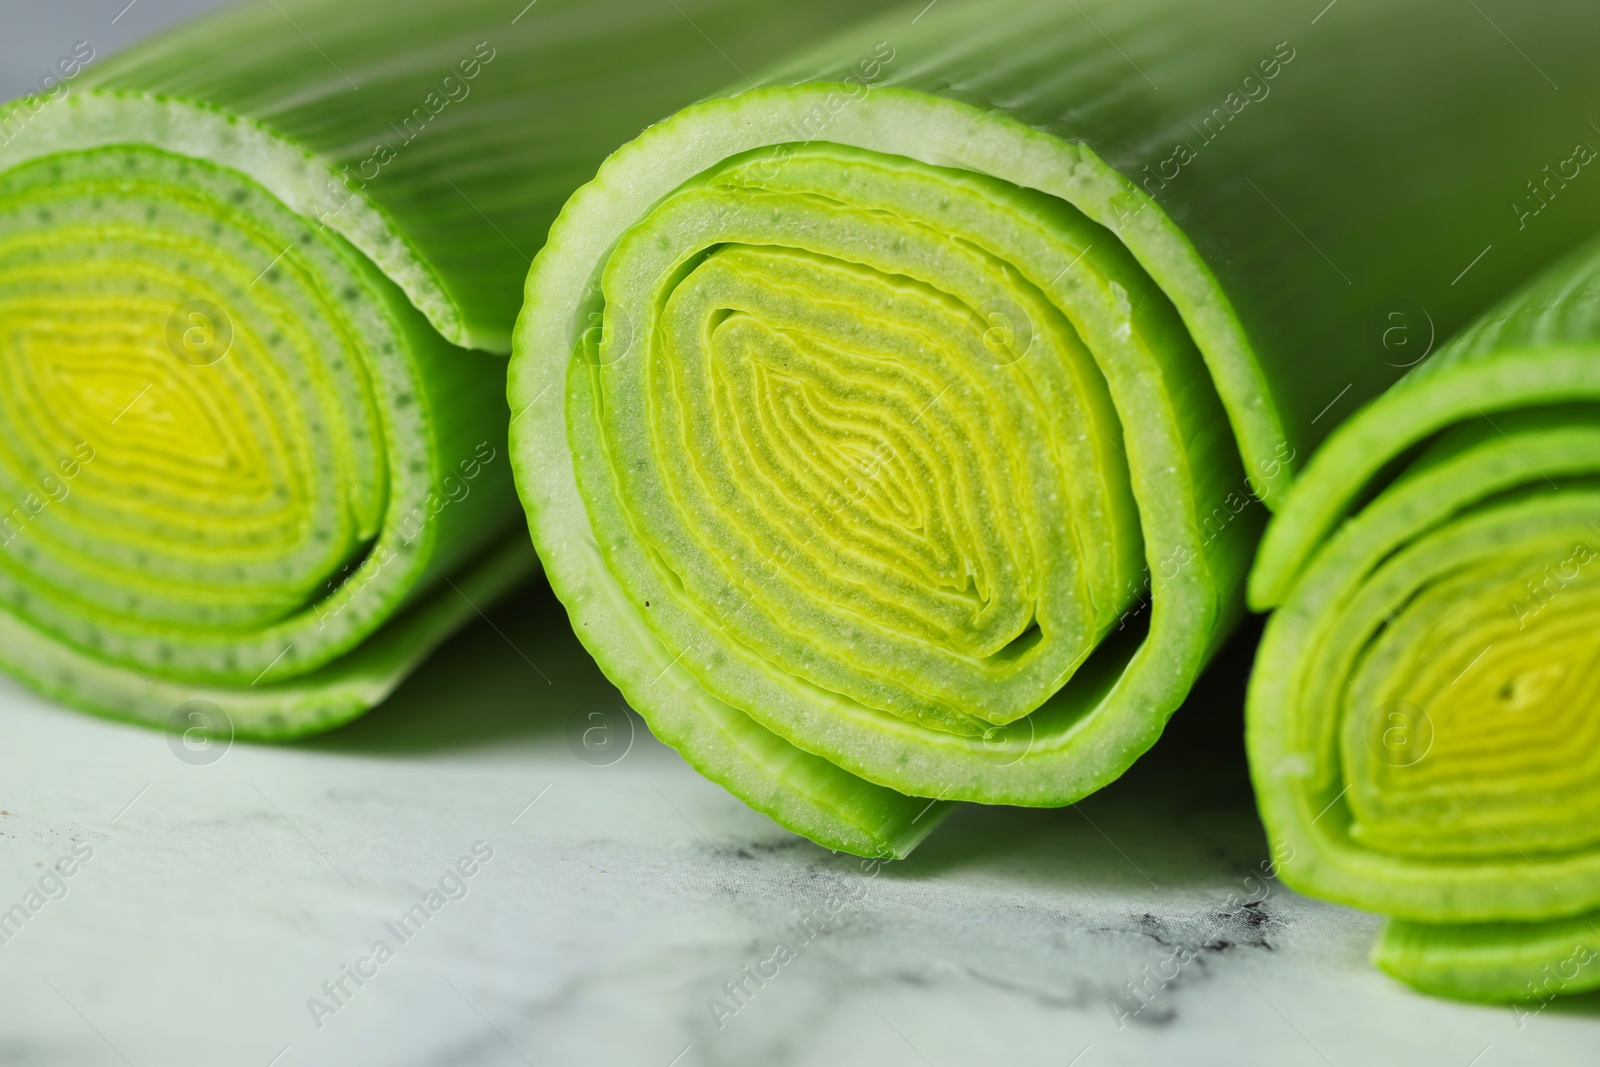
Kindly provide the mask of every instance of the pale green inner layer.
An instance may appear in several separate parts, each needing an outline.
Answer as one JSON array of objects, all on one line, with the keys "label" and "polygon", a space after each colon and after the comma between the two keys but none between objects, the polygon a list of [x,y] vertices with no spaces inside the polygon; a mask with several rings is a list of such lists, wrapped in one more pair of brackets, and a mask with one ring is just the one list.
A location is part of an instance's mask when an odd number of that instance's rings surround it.
[{"label": "pale green inner layer", "polygon": [[[840,145],[778,146],[734,157],[679,188],[623,236],[603,268],[600,303],[572,370],[568,415],[577,472],[596,529],[608,566],[645,622],[705,688],[798,745],[902,791],[929,795],[1002,794],[1008,768],[1052,750],[1081,714],[1098,703],[1136,648],[1149,583],[1132,472],[1103,364],[1155,360],[1183,336],[1170,305],[1114,238],[1063,201],[984,176]],[[948,768],[912,769],[895,745],[945,747]],[[816,722],[818,710],[848,731],[881,730],[872,746]]]},{"label": "pale green inner layer", "polygon": [[[1600,734],[1595,717],[1596,620],[1600,618],[1600,496],[1592,486],[1600,440],[1593,407],[1573,405],[1478,415],[1434,440],[1385,491],[1326,546],[1264,638],[1251,695],[1251,753],[1271,832],[1308,843],[1300,865],[1286,868],[1289,880],[1367,907],[1424,920],[1565,915],[1600,903]],[[1293,820],[1275,797],[1286,786],[1298,795]],[[1292,741],[1294,756],[1266,747],[1270,736]]]},{"label": "pale green inner layer", "polygon": [[[1395,915],[1375,950],[1374,961],[1392,974],[1426,991],[1479,999],[1541,999],[1600,986],[1591,933],[1600,892],[1600,720],[1595,716],[1600,608],[1600,410],[1586,403],[1520,407],[1495,378],[1507,374],[1533,395],[1566,377],[1570,352],[1516,353],[1484,378],[1448,374],[1396,403],[1425,426],[1437,403],[1465,409],[1460,422],[1429,440],[1384,490],[1323,547],[1264,636],[1250,693],[1249,733],[1253,770],[1270,836],[1294,850],[1283,877],[1299,888]],[[1594,395],[1600,384],[1577,382],[1570,395]]]},{"label": "pale green inner layer", "polygon": [[1600,841],[1600,719],[1595,713],[1600,648],[1593,637],[1600,619],[1600,585],[1594,574],[1600,535],[1582,523],[1507,547],[1496,543],[1488,556],[1448,561],[1453,567],[1416,592],[1377,636],[1354,674],[1344,706],[1343,761],[1350,782],[1351,837],[1362,845],[1403,854],[1493,858],[1578,848]]},{"label": "pale green inner layer", "polygon": [[[392,529],[398,503],[414,504],[428,493],[428,438],[408,337],[410,310],[378,273],[340,238],[292,213],[244,176],[198,161],[143,148],[115,147],[38,159],[0,175],[0,500],[8,509],[0,533],[0,606],[56,639],[146,674],[233,684],[302,673],[354,646],[393,610],[427,562],[433,536],[420,521],[407,542]],[[394,551],[382,567],[364,566],[381,537]]]}]

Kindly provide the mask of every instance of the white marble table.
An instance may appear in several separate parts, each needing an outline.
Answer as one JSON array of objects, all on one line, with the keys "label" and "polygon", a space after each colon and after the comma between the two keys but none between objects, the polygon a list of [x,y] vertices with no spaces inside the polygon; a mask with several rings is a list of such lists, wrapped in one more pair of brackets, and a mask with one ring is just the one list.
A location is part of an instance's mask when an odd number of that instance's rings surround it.
[{"label": "white marble table", "polygon": [[[236,744],[212,761],[178,758],[165,735],[70,712],[0,683],[0,906],[40,904],[0,947],[0,1064],[145,1067],[196,1065],[731,1065],[1100,1067],[1111,1064],[1557,1064],[1600,1060],[1600,1005],[1585,999],[1518,1020],[1509,1009],[1444,1004],[1407,992],[1364,962],[1375,920],[1251,879],[1265,852],[1238,754],[1238,679],[1217,671],[1158,748],[1125,779],[1073,810],[962,809],[909,860],[872,871],[796,839],[703,780],[643,730],[616,763],[580,760],[568,739],[598,710],[622,730],[617,696],[582,653],[543,587],[465,632],[368,719],[315,742],[282,748]],[[93,855],[57,883],[48,868],[87,846]],[[476,843],[493,857],[451,876]],[[418,902],[427,918],[396,924]],[[1126,983],[1144,983],[1143,1008]]]}]

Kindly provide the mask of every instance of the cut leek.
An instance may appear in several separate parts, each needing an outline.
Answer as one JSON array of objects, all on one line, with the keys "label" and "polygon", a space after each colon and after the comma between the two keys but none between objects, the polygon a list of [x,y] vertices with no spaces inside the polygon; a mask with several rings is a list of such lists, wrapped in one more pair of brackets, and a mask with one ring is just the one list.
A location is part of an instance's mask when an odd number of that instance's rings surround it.
[{"label": "cut leek", "polygon": [[1551,269],[1465,331],[1329,437],[1270,526],[1252,577],[1259,607],[1277,607],[1260,647],[1248,697],[1248,738],[1253,778],[1269,836],[1293,855],[1280,874],[1300,890],[1391,915],[1374,957],[1387,971],[1425,990],[1475,999],[1534,999],[1600,986],[1600,723],[1593,711],[1600,675],[1600,285],[1600,243]]},{"label": "cut leek", "polygon": [[[1574,91],[1554,95],[1513,50],[1490,52],[1478,26],[1446,3],[1341,7],[1322,18],[1268,4],[940,2],[916,4],[677,115],[618,151],[564,209],[530,274],[511,368],[512,460],[536,545],[583,641],[656,733],[710,777],[777,821],[828,846],[866,854],[905,854],[951,801],[1067,805],[1114,779],[1152,743],[1240,612],[1244,573],[1262,522],[1251,495],[1281,496],[1331,401],[1355,404],[1398,373],[1375,353],[1346,351],[1395,296],[1426,301],[1441,329],[1572,239],[1553,216],[1451,285],[1450,274],[1505,228],[1499,189],[1585,129]],[[1508,28],[1595,83],[1578,44],[1581,8],[1525,5]],[[1600,206],[1571,197],[1552,214],[1600,222]],[[1462,236],[1463,204],[1483,231]]]},{"label": "cut leek", "polygon": [[60,700],[108,715],[189,728],[195,699],[216,706],[200,719],[243,736],[286,738],[335,725],[376,703],[438,642],[538,566],[521,528],[505,450],[504,361],[474,349],[505,353],[529,255],[565,197],[621,139],[728,78],[730,62],[757,63],[837,22],[847,5],[623,0],[511,5],[270,1],[223,11],[80,70],[50,93],[3,109],[0,126],[0,668]]}]

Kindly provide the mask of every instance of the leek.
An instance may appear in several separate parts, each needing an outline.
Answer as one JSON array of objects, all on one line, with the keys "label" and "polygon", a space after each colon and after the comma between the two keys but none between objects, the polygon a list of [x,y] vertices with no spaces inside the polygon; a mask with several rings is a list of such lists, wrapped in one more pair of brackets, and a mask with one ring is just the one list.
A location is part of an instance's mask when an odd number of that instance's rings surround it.
[{"label": "leek", "polygon": [[1269,836],[1293,855],[1280,874],[1300,890],[1392,916],[1374,954],[1383,969],[1428,991],[1476,999],[1533,1000],[1600,987],[1600,791],[1595,770],[1600,754],[1591,707],[1597,675],[1594,633],[1600,614],[1600,498],[1594,482],[1600,452],[1600,243],[1555,266],[1480,319],[1331,435],[1268,530],[1252,580],[1261,607],[1276,606],[1260,647],[1248,699],[1248,739],[1253,778]]},{"label": "leek", "polygon": [[[565,207],[529,275],[509,379],[513,465],[536,546],[582,640],[654,731],[705,774],[781,823],[834,849],[903,856],[953,802],[1067,805],[1114,779],[1151,744],[1242,611],[1244,576],[1263,520],[1322,431],[1399,372],[1365,345],[1367,329],[1399,297],[1424,304],[1441,331],[1572,243],[1571,223],[1600,222],[1600,203],[1568,195],[1512,243],[1504,198],[1588,128],[1577,104],[1597,78],[1580,42],[1594,19],[1579,5],[1526,5],[1496,22],[1564,79],[1559,94],[1468,7],[1428,2],[1305,10],[1258,2],[1042,3],[947,0],[912,5],[682,112],[617,151]],[[1452,285],[1450,277],[1489,241],[1499,244]]]},{"label": "leek", "polygon": [[36,689],[92,711],[139,721],[281,739],[336,725],[381,700],[430,648],[537,569],[521,528],[507,460],[504,360],[528,262],[562,201],[620,140],[727,79],[731,63],[757,64],[837,23],[848,6],[708,0],[434,4],[265,0],[203,18],[106,61],[79,47],[46,92],[0,109],[0,606],[0,666]]}]

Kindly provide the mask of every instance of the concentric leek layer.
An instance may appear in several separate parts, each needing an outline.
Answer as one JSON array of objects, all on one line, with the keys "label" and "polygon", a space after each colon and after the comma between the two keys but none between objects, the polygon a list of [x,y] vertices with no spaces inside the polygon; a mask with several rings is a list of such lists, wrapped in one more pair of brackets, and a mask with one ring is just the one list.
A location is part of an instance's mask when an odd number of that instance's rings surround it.
[{"label": "concentric leek layer", "polygon": [[[1244,547],[1257,529],[1228,423],[1183,319],[1122,236],[1090,219],[1105,206],[1083,190],[1099,167],[1108,190],[1123,188],[1088,152],[963,105],[916,93],[880,89],[835,117],[826,142],[786,143],[793,117],[833,90],[816,85],[761,91],[692,108],[623,149],[568,206],[532,273],[512,368],[513,454],[536,543],[585,640],[636,708],[699,768],[784,824],[840,849],[904,851],[933,822],[928,798],[1043,805],[1069,803],[1117,776],[1153,740],[1232,618]],[[1183,247],[1157,244],[1145,252],[1180,259]]]},{"label": "concentric leek layer", "polygon": [[868,153],[803,148],[767,179],[765,158],[736,160],[675,193],[630,231],[609,259],[604,278],[606,336],[597,353],[605,462],[579,471],[599,500],[615,471],[617,503],[634,536],[603,546],[642,602],[669,572],[687,616],[792,676],[934,729],[974,736],[1027,715],[1063,685],[1133,599],[1139,568],[1138,531],[1118,425],[1103,378],[1083,341],[1053,300],[1090,306],[1110,343],[1116,300],[1091,263],[1050,294],[1051,264],[1079,258],[1096,236],[1076,212],[993,180]]},{"label": "concentric leek layer", "polygon": [[49,691],[107,712],[165,720],[177,694],[245,689],[237,728],[262,733],[297,733],[333,713],[262,695],[324,668],[366,640],[421,590],[501,528],[505,511],[505,463],[498,463],[493,370],[443,342],[382,274],[338,236],[295,214],[241,173],[149,147],[119,146],[35,158],[0,173],[0,540],[0,611],[13,638],[0,643],[5,667]]},{"label": "concentric leek layer", "polygon": [[1600,907],[1600,617],[1600,273],[1600,253],[1593,247],[1520,292],[1334,433],[1269,529],[1252,581],[1252,595],[1279,606],[1260,647],[1249,696],[1249,750],[1262,812],[1272,838],[1294,849],[1283,877],[1301,889],[1400,917],[1378,950],[1384,967],[1425,987],[1476,996],[1533,996],[1600,985],[1592,966],[1536,993],[1523,988],[1544,966],[1572,953],[1570,918]]}]

